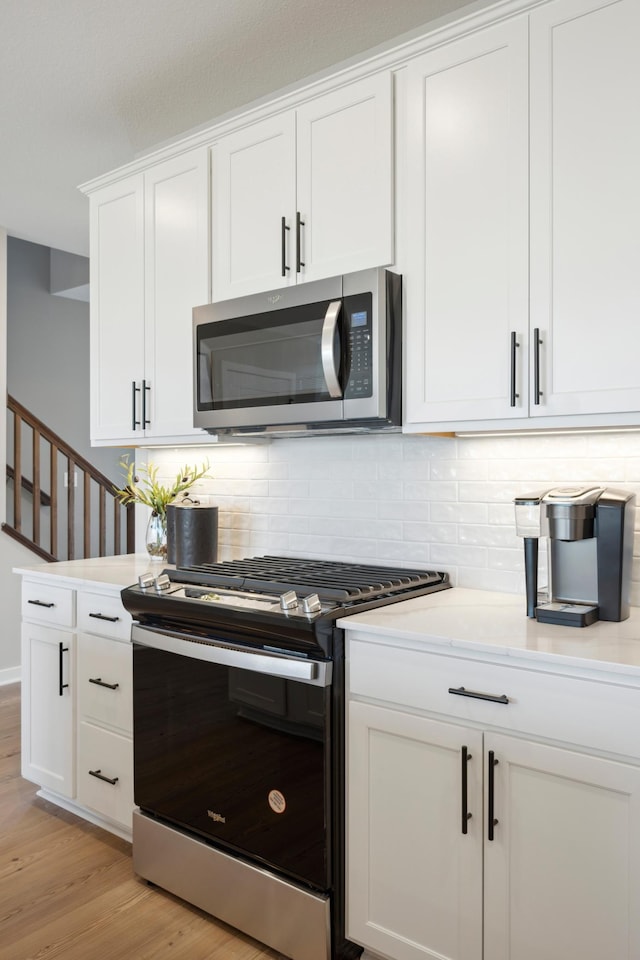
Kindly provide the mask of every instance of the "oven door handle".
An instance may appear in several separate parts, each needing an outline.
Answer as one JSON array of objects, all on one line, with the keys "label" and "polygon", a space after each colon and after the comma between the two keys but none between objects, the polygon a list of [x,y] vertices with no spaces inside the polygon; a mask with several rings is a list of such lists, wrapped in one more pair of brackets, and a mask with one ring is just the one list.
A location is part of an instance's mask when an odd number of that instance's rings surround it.
[{"label": "oven door handle", "polygon": [[342,305],[342,300],[329,302],[323,324],[321,338],[321,359],[326,385],[331,398],[342,398],[342,391],[339,380],[339,371],[336,367],[336,362],[334,350],[334,342],[338,318]]},{"label": "oven door handle", "polygon": [[187,636],[159,632],[134,624],[132,631],[132,641],[145,646],[194,659],[252,671],[320,686],[329,686],[331,682],[331,662],[311,661],[304,659],[239,649],[208,642],[196,641]]}]

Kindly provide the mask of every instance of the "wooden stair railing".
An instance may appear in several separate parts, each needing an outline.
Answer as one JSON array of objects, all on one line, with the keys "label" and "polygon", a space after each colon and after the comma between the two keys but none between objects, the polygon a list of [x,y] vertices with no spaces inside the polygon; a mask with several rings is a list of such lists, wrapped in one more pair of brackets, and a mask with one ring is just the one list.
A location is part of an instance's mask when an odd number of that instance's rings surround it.
[{"label": "wooden stair railing", "polygon": [[[7,497],[7,513],[12,512],[12,521],[1,524],[3,531],[47,561],[68,560],[135,552],[135,518],[134,505],[123,506],[114,495],[114,483],[11,396],[7,396],[7,447],[13,449],[13,463],[7,465],[7,479],[13,481],[13,497]],[[24,494],[32,495],[32,509],[23,517]],[[66,460],[66,490],[61,498],[58,491]],[[31,432],[30,457],[23,457],[24,432],[28,443]],[[42,473],[47,473],[49,492],[42,490]],[[66,537],[61,529],[66,521]],[[42,527],[49,527],[44,538]],[[76,478],[80,493],[77,497]]]}]

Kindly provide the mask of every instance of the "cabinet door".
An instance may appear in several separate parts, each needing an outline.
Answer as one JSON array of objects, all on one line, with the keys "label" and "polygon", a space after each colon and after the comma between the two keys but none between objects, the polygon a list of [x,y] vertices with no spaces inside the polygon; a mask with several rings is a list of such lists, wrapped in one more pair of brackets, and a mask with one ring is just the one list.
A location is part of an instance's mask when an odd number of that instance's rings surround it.
[{"label": "cabinet door", "polygon": [[147,391],[145,406],[148,422],[145,426],[146,438],[207,436],[206,432],[193,427],[193,374],[192,307],[209,302],[209,218],[208,151],[203,147],[156,166],[145,173],[145,384]]},{"label": "cabinet door", "polygon": [[[349,703],[349,764],[347,815],[347,937],[397,960],[416,960],[431,957],[445,960],[480,960],[482,953],[482,737],[481,732],[359,702]],[[463,766],[467,775],[466,798],[471,818],[465,821],[467,832],[463,833]],[[464,762],[462,747],[467,747],[468,760]]]},{"label": "cabinet door", "polygon": [[212,254],[213,300],[217,301],[280,287],[296,280],[295,253],[295,111],[290,111],[250,126],[221,139],[212,150]]},{"label": "cabinet door", "polygon": [[25,622],[22,627],[22,775],[37,784],[70,798],[75,795],[75,752],[74,637],[71,633]]},{"label": "cabinet door", "polygon": [[640,385],[637,359],[640,351],[640,197],[637,174],[640,169],[640,59],[637,52],[640,33],[640,4],[635,0],[561,0],[531,11],[531,327],[540,330],[540,395],[532,397],[531,415],[594,413],[640,409]]},{"label": "cabinet door", "polygon": [[405,282],[407,329],[407,384],[406,423],[522,417],[527,411],[527,341],[528,319],[528,123],[527,20],[522,18],[481,31],[434,50],[411,62],[407,72],[407,165],[406,216],[408,269]]},{"label": "cabinet door", "polygon": [[313,280],[393,263],[393,166],[392,77],[386,72],[357,82],[302,105],[297,112],[297,210],[303,223],[300,233],[301,280]]},{"label": "cabinet door", "polygon": [[141,435],[140,412],[140,393],[134,393],[134,388],[140,389],[144,373],[144,260],[143,177],[139,174],[91,195],[90,262],[91,364],[91,441],[123,441],[135,439]]},{"label": "cabinet door", "polygon": [[618,960],[636,960],[640,955],[640,918],[637,907],[640,899],[640,768],[616,762],[496,734],[486,734],[485,749],[493,752],[498,763],[493,769],[495,788],[494,815],[497,821],[493,840],[485,844],[485,956],[494,960],[565,960],[569,957],[591,960],[614,957]]}]

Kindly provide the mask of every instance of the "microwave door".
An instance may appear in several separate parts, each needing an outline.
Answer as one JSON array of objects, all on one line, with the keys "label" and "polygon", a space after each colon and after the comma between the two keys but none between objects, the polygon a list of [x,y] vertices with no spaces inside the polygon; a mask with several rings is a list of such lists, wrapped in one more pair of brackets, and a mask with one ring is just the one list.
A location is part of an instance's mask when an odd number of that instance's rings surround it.
[{"label": "microwave door", "polygon": [[205,323],[198,331],[198,409],[211,412],[200,424],[213,428],[304,423],[317,419],[342,419],[341,348],[339,323],[341,300],[274,311],[267,315]]}]

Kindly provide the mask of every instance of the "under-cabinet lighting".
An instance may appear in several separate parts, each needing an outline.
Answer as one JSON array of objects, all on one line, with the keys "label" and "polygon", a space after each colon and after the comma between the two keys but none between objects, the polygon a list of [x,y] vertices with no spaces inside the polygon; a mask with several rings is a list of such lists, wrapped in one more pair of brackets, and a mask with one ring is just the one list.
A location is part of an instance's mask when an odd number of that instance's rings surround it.
[{"label": "under-cabinet lighting", "polygon": [[488,430],[482,431],[456,431],[454,435],[461,438],[478,437],[516,437],[539,436],[567,435],[621,433],[640,433],[640,426],[617,426],[586,427],[560,428],[549,428],[514,430],[505,429],[492,431]]}]

